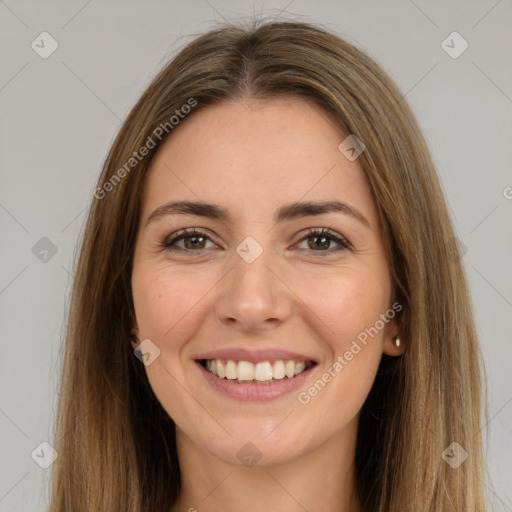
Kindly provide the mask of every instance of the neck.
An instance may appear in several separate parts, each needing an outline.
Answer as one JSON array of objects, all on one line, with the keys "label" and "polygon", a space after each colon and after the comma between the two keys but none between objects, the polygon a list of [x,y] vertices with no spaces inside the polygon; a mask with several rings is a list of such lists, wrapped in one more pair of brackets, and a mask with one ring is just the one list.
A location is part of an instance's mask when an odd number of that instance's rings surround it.
[{"label": "neck", "polygon": [[186,511],[215,512],[277,510],[285,510],[289,512],[304,512],[304,510],[321,510],[325,512],[362,512],[354,490],[354,459],[357,421],[353,421],[343,432],[307,453],[301,453],[281,464],[249,467],[228,464],[204,450],[177,428],[176,439],[179,457],[182,482],[181,492],[178,500],[171,512]]}]

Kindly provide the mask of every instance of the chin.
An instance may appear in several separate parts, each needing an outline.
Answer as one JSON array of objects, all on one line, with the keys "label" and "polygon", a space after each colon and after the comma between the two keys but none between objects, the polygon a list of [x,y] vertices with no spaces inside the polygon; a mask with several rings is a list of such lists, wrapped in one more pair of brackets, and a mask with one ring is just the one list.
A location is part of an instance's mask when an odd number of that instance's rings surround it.
[{"label": "chin", "polygon": [[[223,423],[224,427],[231,433],[232,437],[225,433],[221,436],[208,433],[199,444],[213,455],[228,464],[250,467],[259,466],[257,467],[268,466],[290,462],[308,450],[304,440],[311,440],[311,434],[296,426],[290,424],[285,427],[278,424],[284,418],[263,421],[259,423],[254,418],[250,419],[239,419],[232,422]],[[214,433],[218,433],[216,428]]]}]

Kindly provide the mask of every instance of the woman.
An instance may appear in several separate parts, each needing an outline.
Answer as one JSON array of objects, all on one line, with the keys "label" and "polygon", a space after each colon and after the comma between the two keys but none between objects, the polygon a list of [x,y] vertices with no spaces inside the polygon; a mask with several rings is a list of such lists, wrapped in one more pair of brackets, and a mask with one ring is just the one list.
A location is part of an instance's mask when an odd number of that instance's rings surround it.
[{"label": "woman", "polygon": [[51,510],[168,511],[188,510],[461,511],[485,511],[480,423],[485,409],[481,357],[465,277],[438,177],[419,127],[398,89],[381,69],[356,47],[319,27],[303,23],[283,22],[221,27],[193,40],[159,73],[128,116],[108,156],[92,202],[74,282],[58,416]]}]

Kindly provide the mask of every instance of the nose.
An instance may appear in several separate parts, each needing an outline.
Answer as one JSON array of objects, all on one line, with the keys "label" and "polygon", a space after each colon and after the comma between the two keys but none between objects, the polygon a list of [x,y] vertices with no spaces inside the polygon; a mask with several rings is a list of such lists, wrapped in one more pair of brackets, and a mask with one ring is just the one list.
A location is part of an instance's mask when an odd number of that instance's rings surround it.
[{"label": "nose", "polygon": [[221,322],[240,331],[253,333],[264,332],[281,324],[292,314],[293,294],[286,285],[279,271],[279,264],[271,255],[271,250],[265,250],[260,256],[250,263],[236,253],[233,256],[230,270],[223,280],[224,284],[220,290],[215,303],[215,309],[217,317]]}]

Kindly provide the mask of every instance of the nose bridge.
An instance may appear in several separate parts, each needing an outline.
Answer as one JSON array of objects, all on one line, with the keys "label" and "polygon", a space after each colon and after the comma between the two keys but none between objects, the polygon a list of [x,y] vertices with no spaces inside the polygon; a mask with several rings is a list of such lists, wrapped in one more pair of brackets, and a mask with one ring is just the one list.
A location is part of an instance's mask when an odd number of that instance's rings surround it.
[{"label": "nose bridge", "polygon": [[256,301],[273,301],[275,293],[275,278],[270,269],[275,263],[272,256],[273,252],[268,243],[264,248],[262,240],[261,245],[254,237],[250,236],[244,239],[236,248],[236,253],[233,257],[234,272],[232,278],[233,292],[246,300],[251,297]]},{"label": "nose bridge", "polygon": [[231,270],[227,276],[227,285],[222,294],[218,297],[216,309],[218,317],[224,321],[236,322],[247,329],[256,330],[268,324],[271,319],[274,324],[277,320],[282,320],[289,314],[290,308],[289,299],[281,282],[276,276],[276,270],[279,266],[274,252],[269,245],[264,245],[252,237],[246,237],[236,248],[235,252],[230,260]]}]

